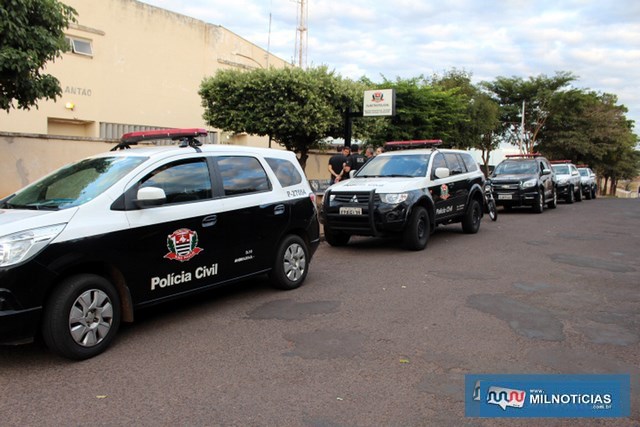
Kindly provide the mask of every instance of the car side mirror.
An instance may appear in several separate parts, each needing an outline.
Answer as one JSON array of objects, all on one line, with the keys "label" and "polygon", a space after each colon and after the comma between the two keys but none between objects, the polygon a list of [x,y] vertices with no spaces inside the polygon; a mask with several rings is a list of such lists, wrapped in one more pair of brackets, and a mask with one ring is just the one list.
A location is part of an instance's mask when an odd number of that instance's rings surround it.
[{"label": "car side mirror", "polygon": [[160,206],[166,202],[166,194],[162,188],[154,187],[146,187],[138,189],[137,196],[134,202],[137,206],[141,208],[155,206]]},{"label": "car side mirror", "polygon": [[542,171],[542,175],[550,175],[552,173],[551,169],[543,169]]},{"label": "car side mirror", "polygon": [[435,173],[436,178],[443,179],[441,178],[446,178],[450,176],[450,171],[448,168],[442,167],[438,167],[440,168],[436,168]]}]

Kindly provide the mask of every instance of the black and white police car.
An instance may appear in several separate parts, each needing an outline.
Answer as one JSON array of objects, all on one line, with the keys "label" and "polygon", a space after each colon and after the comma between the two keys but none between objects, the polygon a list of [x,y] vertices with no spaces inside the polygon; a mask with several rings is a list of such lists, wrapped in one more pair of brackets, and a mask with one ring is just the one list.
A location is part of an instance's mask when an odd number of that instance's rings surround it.
[{"label": "black and white police car", "polygon": [[326,242],[333,246],[346,245],[352,235],[371,236],[400,236],[406,248],[412,250],[423,250],[426,246],[430,234],[439,224],[462,223],[463,232],[474,233],[478,231],[483,213],[484,197],[483,188],[484,176],[470,154],[466,151],[436,148],[442,141],[423,140],[419,141],[396,141],[385,144],[386,152],[373,158],[360,168],[353,178],[335,184],[328,188],[324,195],[321,214]]},{"label": "black and white police car", "polygon": [[62,168],[0,201],[0,343],[20,343],[41,336],[45,344],[56,353],[72,359],[85,359],[99,354],[111,343],[122,321],[131,322],[137,309],[266,272],[276,288],[291,289],[301,286],[307,275],[311,259],[319,243],[319,226],[314,195],[294,154],[288,151],[221,145],[203,145],[195,138],[208,133],[203,128],[128,133],[123,136],[124,147],[142,140],[168,138],[182,140],[180,146],[149,147],[113,151],[88,158]]}]

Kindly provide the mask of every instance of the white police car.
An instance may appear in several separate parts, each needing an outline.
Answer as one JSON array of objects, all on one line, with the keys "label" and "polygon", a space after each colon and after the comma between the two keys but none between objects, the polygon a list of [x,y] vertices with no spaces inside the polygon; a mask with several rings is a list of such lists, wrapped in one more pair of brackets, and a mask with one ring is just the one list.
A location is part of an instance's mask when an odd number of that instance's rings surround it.
[{"label": "white police car", "polygon": [[169,138],[183,140],[181,145],[113,151],[88,158],[67,166],[0,201],[0,343],[17,343],[29,341],[40,334],[50,349],[68,358],[83,359],[97,355],[111,343],[121,321],[132,322],[135,309],[190,294],[258,274],[268,273],[274,286],[290,290],[301,285],[307,276],[310,261],[319,243],[319,227],[314,195],[294,154],[287,151],[220,145],[202,145],[194,138],[207,133],[203,128],[130,133],[122,137],[125,145],[147,139]]}]

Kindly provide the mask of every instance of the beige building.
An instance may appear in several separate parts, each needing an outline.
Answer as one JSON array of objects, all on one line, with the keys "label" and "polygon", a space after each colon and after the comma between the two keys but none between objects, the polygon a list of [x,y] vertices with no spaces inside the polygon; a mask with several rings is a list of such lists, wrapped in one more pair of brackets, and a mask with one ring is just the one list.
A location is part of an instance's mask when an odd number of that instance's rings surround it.
[{"label": "beige building", "polygon": [[[61,0],[78,11],[77,21],[65,31],[72,49],[47,66],[46,71],[59,79],[63,96],[55,101],[39,100],[37,109],[0,112],[0,198],[7,195],[60,166],[95,153],[106,151],[126,132],[159,128],[200,127],[209,129],[209,142],[268,147],[268,139],[244,134],[233,135],[208,127],[202,116],[204,111],[198,91],[203,78],[214,75],[219,69],[283,68],[291,65],[221,26],[208,23],[133,0]],[[310,159],[306,174],[311,178],[326,178],[326,159],[321,154],[319,159]]]},{"label": "beige building", "polygon": [[[38,109],[0,113],[0,131],[117,139],[125,132],[150,128],[185,127],[206,127],[202,117],[203,111],[198,91],[202,79],[224,68],[248,69],[273,67],[280,68],[289,64],[221,26],[210,24],[133,0],[61,0],[78,11],[78,21],[65,32],[73,48],[47,67],[46,71],[59,79],[64,94],[56,102],[40,101]],[[215,133],[211,136],[212,142],[225,142],[227,135]]]}]

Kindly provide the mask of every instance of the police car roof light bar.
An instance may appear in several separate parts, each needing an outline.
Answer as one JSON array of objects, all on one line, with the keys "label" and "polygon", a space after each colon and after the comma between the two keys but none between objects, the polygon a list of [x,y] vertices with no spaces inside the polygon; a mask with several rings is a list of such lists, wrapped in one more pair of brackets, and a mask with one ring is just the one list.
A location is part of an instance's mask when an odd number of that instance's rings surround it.
[{"label": "police car roof light bar", "polygon": [[550,163],[553,164],[565,164],[572,163],[572,161],[570,160],[550,160]]},{"label": "police car roof light bar", "polygon": [[504,157],[510,159],[515,159],[519,158],[524,159],[531,159],[540,157],[544,156],[540,153],[530,153],[526,154],[509,154]]},{"label": "police car roof light bar", "polygon": [[589,165],[585,164],[580,164],[575,166],[578,168],[589,168]]},{"label": "police car roof light bar", "polygon": [[415,148],[426,148],[439,146],[444,142],[438,139],[436,140],[418,140],[396,141],[389,141],[384,144],[385,149],[394,150],[406,149]]},{"label": "police car roof light bar", "polygon": [[123,134],[121,138],[121,142],[110,151],[115,151],[119,149],[129,149],[131,145],[135,145],[141,141],[162,139],[181,140],[180,146],[183,147],[191,145],[198,146],[203,144],[194,138],[198,136],[206,136],[208,133],[206,129],[200,128],[186,128],[184,129],[168,129],[141,131],[131,132]]}]

